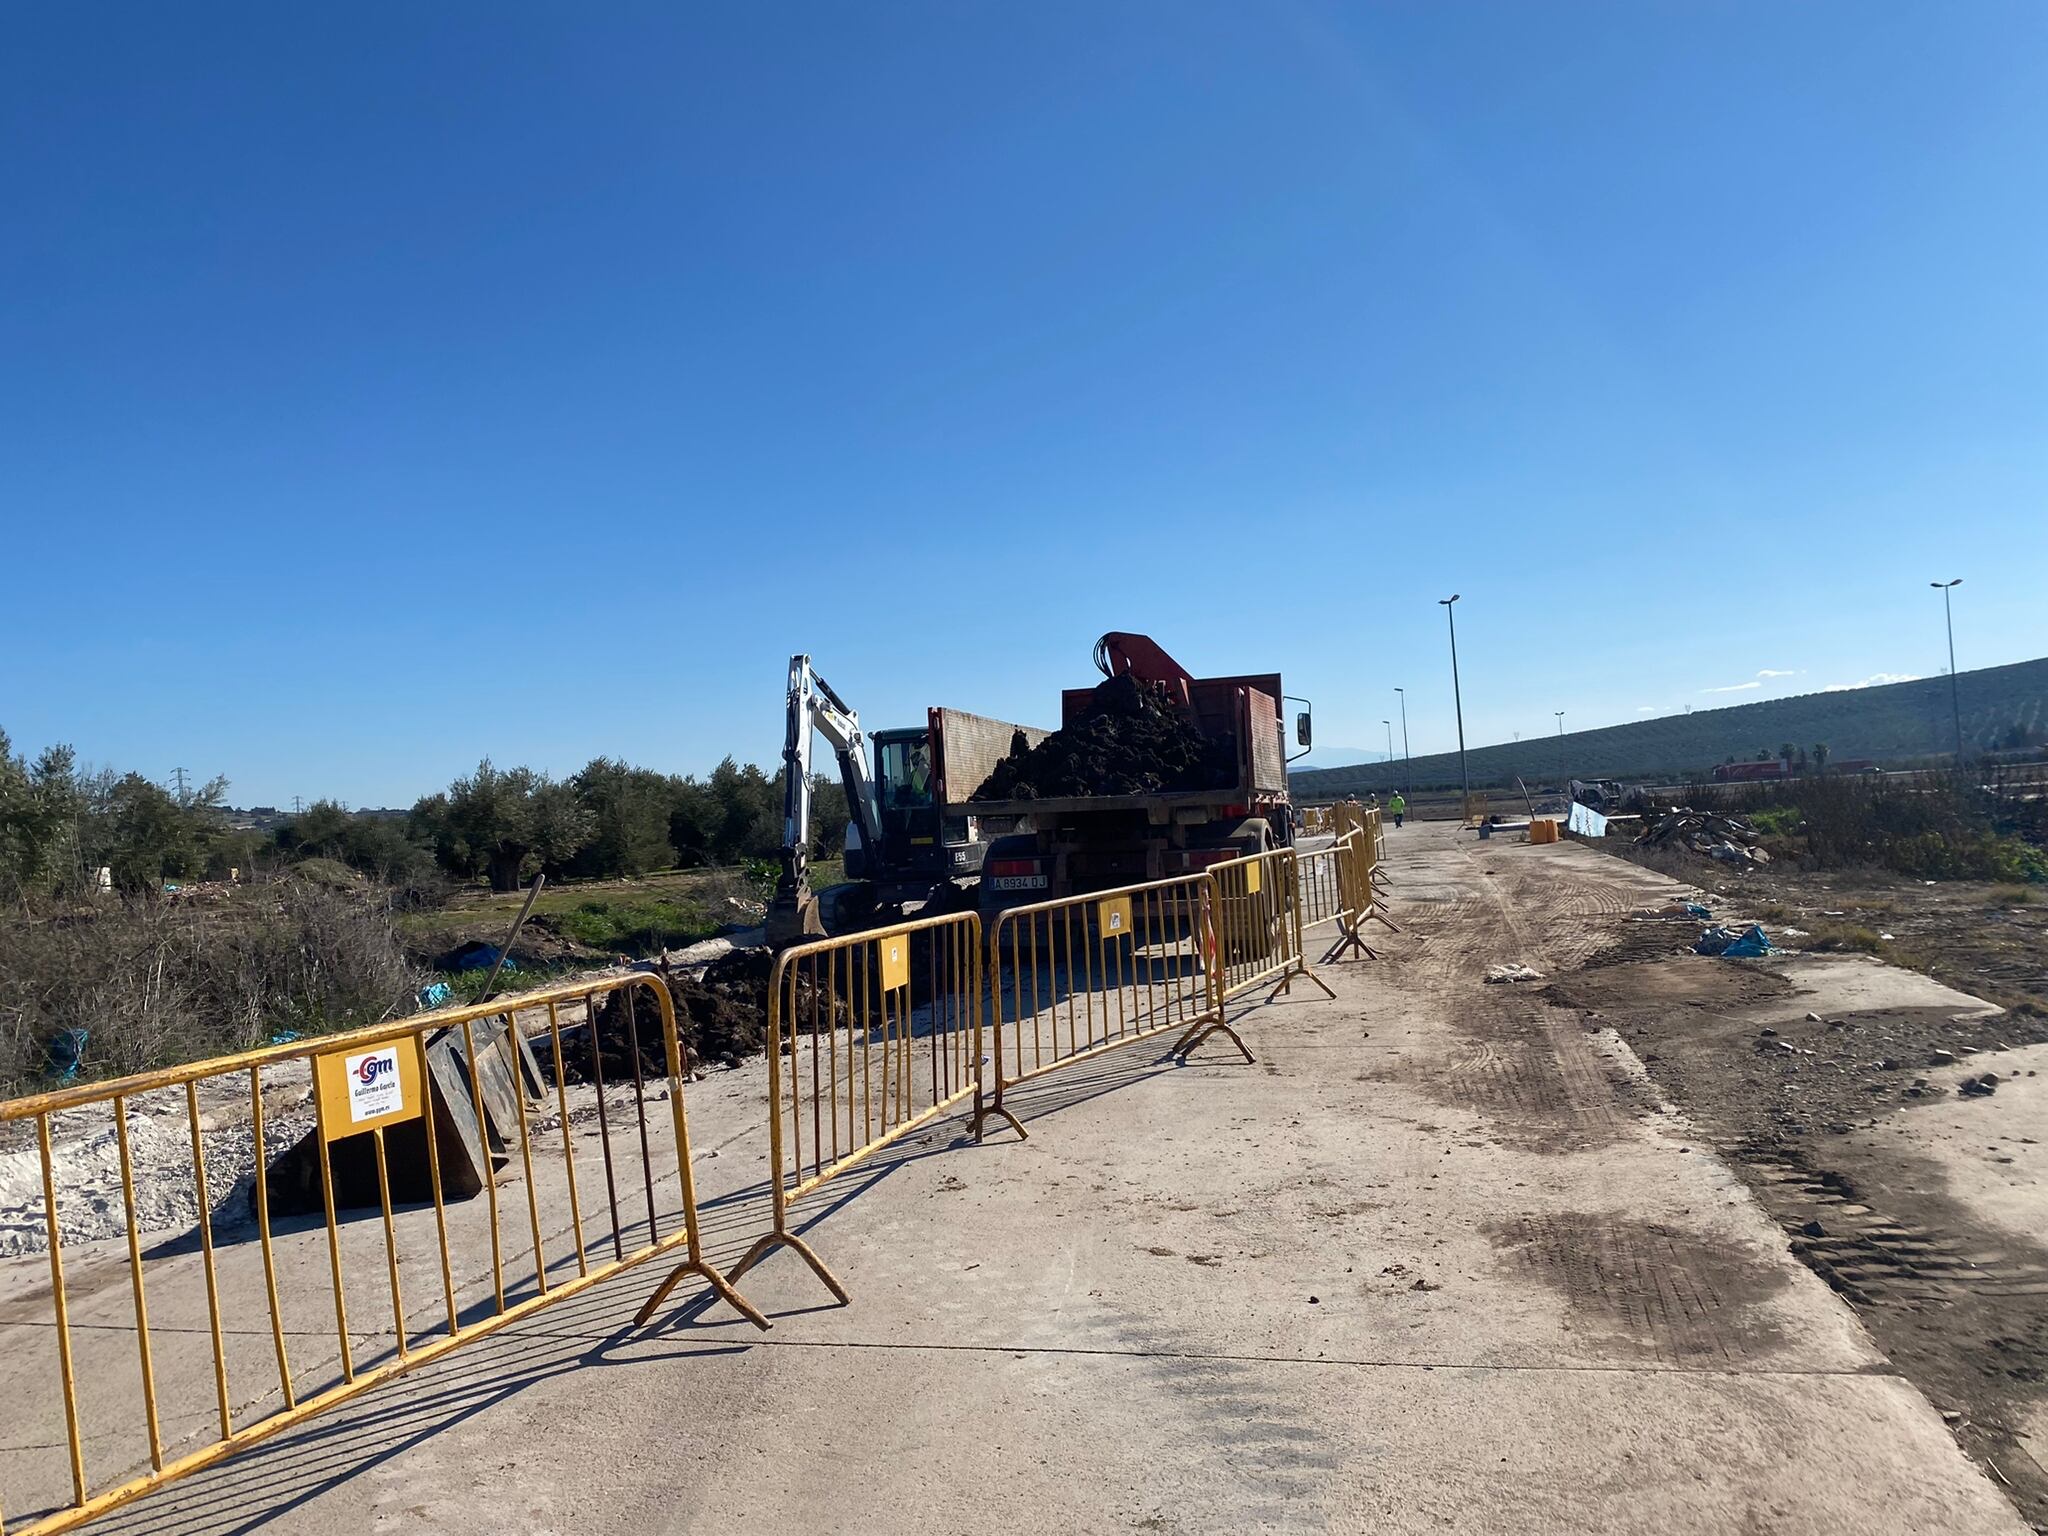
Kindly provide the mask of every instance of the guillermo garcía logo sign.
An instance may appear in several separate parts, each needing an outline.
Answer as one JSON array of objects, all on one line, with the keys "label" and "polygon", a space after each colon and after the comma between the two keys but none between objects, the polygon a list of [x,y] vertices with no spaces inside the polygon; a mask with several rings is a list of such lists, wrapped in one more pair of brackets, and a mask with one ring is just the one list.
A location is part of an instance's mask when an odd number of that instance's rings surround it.
[{"label": "guillermo garc\u00eda logo sign", "polygon": [[395,1044],[345,1058],[345,1076],[351,1121],[358,1122],[396,1113],[403,1109],[403,1087],[398,1067],[398,1048]]}]

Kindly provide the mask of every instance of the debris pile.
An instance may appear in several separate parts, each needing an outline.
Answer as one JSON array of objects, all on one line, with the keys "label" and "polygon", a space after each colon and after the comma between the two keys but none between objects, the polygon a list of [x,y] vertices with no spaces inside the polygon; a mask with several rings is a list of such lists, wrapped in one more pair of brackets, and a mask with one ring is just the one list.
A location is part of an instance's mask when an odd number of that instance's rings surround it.
[{"label": "debris pile", "polygon": [[1770,862],[1768,851],[1757,845],[1760,837],[1745,820],[1716,813],[1681,807],[1654,814],[1636,840],[1637,845],[1676,846],[1729,863],[1758,865]]},{"label": "debris pile", "polygon": [[[708,1062],[730,1067],[763,1048],[766,1030],[767,987],[774,958],[769,950],[733,949],[709,963],[698,975],[673,970],[664,979],[669,992],[688,1069]],[[636,1049],[642,1080],[667,1077],[666,1044],[657,1005],[642,987],[623,988],[606,996],[596,1011],[594,1052],[589,1019],[560,1020],[563,1080],[571,1084],[594,1082],[600,1070],[607,1083],[633,1079]],[[542,1033],[531,1040],[537,1059],[551,1084],[557,1075],[552,1037]]]},{"label": "debris pile", "polygon": [[1235,741],[1205,737],[1186,713],[1172,702],[1165,687],[1125,674],[1098,685],[1087,713],[1075,723],[1045,737],[1035,748],[1018,741],[971,796],[973,800],[1045,799],[1203,790],[1228,786],[1236,775]]}]

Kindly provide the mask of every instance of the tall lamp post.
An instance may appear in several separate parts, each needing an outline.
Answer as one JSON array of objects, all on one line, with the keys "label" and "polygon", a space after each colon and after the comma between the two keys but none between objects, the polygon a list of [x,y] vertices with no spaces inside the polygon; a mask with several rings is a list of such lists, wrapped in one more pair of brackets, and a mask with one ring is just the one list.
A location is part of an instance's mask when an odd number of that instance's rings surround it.
[{"label": "tall lamp post", "polygon": [[1409,741],[1405,710],[1405,689],[1397,686],[1394,690],[1400,697],[1400,712],[1403,729],[1404,778],[1412,760],[1409,748]]},{"label": "tall lamp post", "polygon": [[1564,750],[1562,746],[1562,726],[1563,710],[1552,711],[1557,721],[1558,738],[1560,742],[1560,789],[1564,787],[1567,765]]},{"label": "tall lamp post", "polygon": [[1446,608],[1449,627],[1454,686],[1454,704],[1456,712],[1463,797],[1461,808],[1461,820],[1469,818],[1471,806],[1468,766],[1462,720],[1462,707],[1455,637],[1454,605],[1462,594],[1454,594],[1449,598],[1438,601]]},{"label": "tall lamp post", "polygon": [[1392,755],[1392,745],[1391,724],[1390,720],[1383,719],[1383,724],[1387,729],[1387,762],[1391,765]]},{"label": "tall lamp post", "polygon": [[1959,689],[1957,682],[1950,591],[1961,582],[1961,577],[1946,582],[1931,582],[1930,586],[1943,591],[1949,656],[1949,666],[1956,745],[1956,758],[1958,766],[1962,764],[1964,753],[1963,735],[1960,722]]}]

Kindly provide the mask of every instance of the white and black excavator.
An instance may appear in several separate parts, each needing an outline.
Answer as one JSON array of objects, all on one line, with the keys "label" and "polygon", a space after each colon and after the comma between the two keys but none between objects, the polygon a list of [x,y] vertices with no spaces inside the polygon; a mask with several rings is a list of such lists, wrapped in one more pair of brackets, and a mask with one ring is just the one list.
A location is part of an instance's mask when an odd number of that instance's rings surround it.
[{"label": "white and black excavator", "polygon": [[[777,949],[834,929],[862,927],[881,917],[918,910],[927,914],[970,903],[988,844],[979,818],[958,813],[959,806],[1019,737],[1033,743],[1046,733],[951,709],[931,708],[925,725],[864,734],[858,716],[800,654],[790,658],[784,754],[785,830],[781,872],[768,916],[768,942]],[[848,806],[846,872],[855,889],[842,893],[829,924],[809,880],[814,781],[812,734],[823,735],[837,757]],[[946,794],[949,763],[961,792]]]}]

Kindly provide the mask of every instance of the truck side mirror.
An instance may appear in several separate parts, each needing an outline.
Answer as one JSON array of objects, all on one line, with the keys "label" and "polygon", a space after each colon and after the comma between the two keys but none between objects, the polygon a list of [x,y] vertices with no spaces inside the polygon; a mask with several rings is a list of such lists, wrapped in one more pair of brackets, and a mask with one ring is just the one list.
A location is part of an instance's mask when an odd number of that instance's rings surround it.
[{"label": "truck side mirror", "polygon": [[1312,746],[1312,725],[1310,712],[1302,711],[1296,715],[1296,732],[1297,744],[1305,749]]}]

